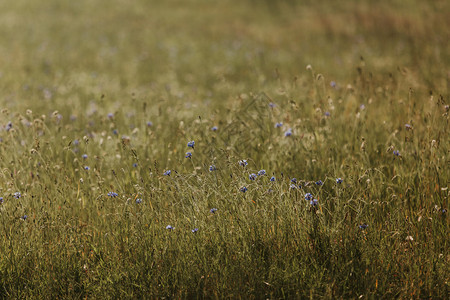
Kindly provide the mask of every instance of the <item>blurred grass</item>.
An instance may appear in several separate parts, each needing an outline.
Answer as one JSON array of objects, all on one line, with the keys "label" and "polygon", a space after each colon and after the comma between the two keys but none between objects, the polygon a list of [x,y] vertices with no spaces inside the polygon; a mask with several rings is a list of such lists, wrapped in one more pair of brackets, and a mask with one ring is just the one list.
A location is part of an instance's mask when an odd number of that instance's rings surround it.
[{"label": "blurred grass", "polygon": [[[5,298],[352,298],[445,298],[448,293],[448,96],[450,41],[449,6],[446,1],[159,1],[47,1],[43,3],[19,0],[0,4],[0,126],[0,197],[0,234],[0,297]],[[309,191],[320,201],[314,208],[303,197]],[[263,169],[268,173],[251,182],[249,175]],[[244,168],[237,163],[244,158],[250,163]],[[295,189],[291,188],[291,178],[299,179]],[[195,139],[195,150],[186,146]],[[192,151],[192,159],[185,158],[186,151]],[[216,165],[217,171],[209,172],[209,165]],[[291,127],[292,137],[283,135]]]}]

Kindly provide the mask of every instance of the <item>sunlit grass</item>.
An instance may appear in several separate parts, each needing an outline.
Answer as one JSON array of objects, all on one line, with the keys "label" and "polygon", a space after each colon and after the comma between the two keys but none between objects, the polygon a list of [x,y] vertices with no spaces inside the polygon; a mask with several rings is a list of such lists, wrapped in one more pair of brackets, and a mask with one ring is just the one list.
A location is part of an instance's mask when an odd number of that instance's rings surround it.
[{"label": "sunlit grass", "polygon": [[449,52],[447,19],[448,5],[439,1],[428,4],[411,1],[409,6],[383,1],[376,6],[370,1],[298,4],[294,1],[264,2],[150,1],[47,2],[39,5],[17,0],[0,9],[0,106],[0,198],[0,294],[2,298],[308,298],[445,298],[448,293],[448,74]]}]

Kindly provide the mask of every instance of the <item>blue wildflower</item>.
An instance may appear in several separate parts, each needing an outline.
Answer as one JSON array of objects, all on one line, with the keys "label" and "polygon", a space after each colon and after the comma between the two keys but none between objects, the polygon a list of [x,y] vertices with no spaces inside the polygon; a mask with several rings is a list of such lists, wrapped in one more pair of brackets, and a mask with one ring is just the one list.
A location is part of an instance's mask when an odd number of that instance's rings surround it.
[{"label": "blue wildflower", "polygon": [[240,160],[239,163],[239,165],[244,167],[248,165],[248,164],[247,160]]},{"label": "blue wildflower", "polygon": [[320,186],[324,184],[323,183],[321,180],[319,180],[315,182],[315,184]]},{"label": "blue wildflower", "polygon": [[133,167],[135,168],[139,165],[137,163],[133,163]]},{"label": "blue wildflower", "polygon": [[195,228],[191,230],[193,232],[191,233],[195,233],[200,229],[197,228]]},{"label": "blue wildflower", "polygon": [[290,184],[290,189],[295,189],[298,187],[294,184]]},{"label": "blue wildflower", "polygon": [[409,124],[405,124],[406,131],[407,130],[411,130],[412,128],[413,127]]},{"label": "blue wildflower", "polygon": [[74,145],[78,145],[79,144],[79,140],[77,139],[76,138],[73,142]]},{"label": "blue wildflower", "polygon": [[8,122],[5,129],[7,130],[5,131],[9,131],[12,127],[12,122]]},{"label": "blue wildflower", "polygon": [[211,214],[212,213],[215,213],[218,209],[217,208],[214,208],[210,209]]},{"label": "blue wildflower", "polygon": [[174,229],[171,225],[167,225],[166,228],[168,230],[173,230]]},{"label": "blue wildflower", "polygon": [[142,199],[141,198],[137,198],[135,202],[137,203],[135,204],[141,204],[142,203]]},{"label": "blue wildflower", "polygon": [[335,81],[331,81],[330,84],[331,87],[334,88],[336,87],[336,82]]},{"label": "blue wildflower", "polygon": [[218,129],[218,127],[216,126],[214,126],[210,129],[213,131],[217,131]]},{"label": "blue wildflower", "polygon": [[114,129],[113,132],[114,135],[118,135],[118,130],[116,129]]},{"label": "blue wildflower", "polygon": [[214,166],[216,165],[210,165],[209,167],[209,171],[212,172],[217,170],[218,169]]},{"label": "blue wildflower", "polygon": [[88,171],[89,169],[90,171],[90,167],[88,166],[84,166],[84,169]]},{"label": "blue wildflower", "polygon": [[108,196],[113,198],[118,196],[118,194],[114,192],[108,192],[107,196]]},{"label": "blue wildflower", "polygon": [[153,125],[154,124],[150,121],[147,122],[147,127],[152,127]]},{"label": "blue wildflower", "polygon": [[88,157],[88,155],[87,154],[83,154],[82,157],[83,159],[87,159]]},{"label": "blue wildflower", "polygon": [[250,181],[251,180],[255,180],[257,176],[255,173],[251,173],[249,176]]},{"label": "blue wildflower", "polygon": [[112,113],[108,113],[107,117],[110,119],[112,119],[114,116],[114,114]]},{"label": "blue wildflower", "polygon": [[365,105],[363,104],[361,104],[359,108],[361,109],[359,110],[364,110],[365,109]]},{"label": "blue wildflower", "polygon": [[257,175],[260,176],[266,175],[266,171],[263,169],[259,171],[258,171]]},{"label": "blue wildflower", "polygon": [[310,205],[312,206],[316,206],[318,204],[318,200],[317,199],[313,199],[310,201]]},{"label": "blue wildflower", "polygon": [[310,193],[306,193],[305,196],[305,200],[312,200],[313,198],[312,194]]},{"label": "blue wildflower", "polygon": [[337,178],[336,181],[337,184],[341,184],[343,181],[343,179],[341,178]]},{"label": "blue wildflower", "polygon": [[185,158],[191,158],[192,157],[192,153],[190,152],[186,152]]},{"label": "blue wildflower", "polygon": [[292,135],[292,129],[290,128],[284,133],[285,137],[288,137]]},{"label": "blue wildflower", "polygon": [[323,114],[327,117],[331,116],[330,115],[330,111],[329,113],[328,111]]},{"label": "blue wildflower", "polygon": [[393,153],[395,156],[401,156],[400,152],[398,150],[394,150]]},{"label": "blue wildflower", "polygon": [[1,198],[0,196],[0,204],[3,204],[3,200],[4,201],[2,196]]},{"label": "blue wildflower", "polygon": [[282,122],[278,122],[275,124],[275,128],[279,128],[283,126],[283,123]]},{"label": "blue wildflower", "polygon": [[191,141],[187,143],[187,146],[194,149],[195,143],[195,141]]},{"label": "blue wildflower", "polygon": [[15,192],[13,195],[14,198],[19,199],[21,197],[21,193],[19,192]]},{"label": "blue wildflower", "polygon": [[363,230],[366,230],[364,229],[368,228],[369,225],[368,225],[364,223],[364,224],[359,225],[359,228]]},{"label": "blue wildflower", "polygon": [[271,182],[274,182],[276,179],[273,175],[270,179]]},{"label": "blue wildflower", "polygon": [[21,217],[22,220],[26,220],[28,217],[29,216],[25,215]]},{"label": "blue wildflower", "polygon": [[297,183],[297,179],[296,178],[292,178],[290,181],[295,184]]},{"label": "blue wildflower", "polygon": [[276,104],[272,102],[270,102],[269,105],[270,108],[272,108],[276,107]]},{"label": "blue wildflower", "polygon": [[244,193],[248,190],[247,187],[244,186],[240,188],[240,191]]},{"label": "blue wildflower", "polygon": [[171,172],[171,170],[168,170],[164,172],[163,175],[166,176],[170,176]]}]

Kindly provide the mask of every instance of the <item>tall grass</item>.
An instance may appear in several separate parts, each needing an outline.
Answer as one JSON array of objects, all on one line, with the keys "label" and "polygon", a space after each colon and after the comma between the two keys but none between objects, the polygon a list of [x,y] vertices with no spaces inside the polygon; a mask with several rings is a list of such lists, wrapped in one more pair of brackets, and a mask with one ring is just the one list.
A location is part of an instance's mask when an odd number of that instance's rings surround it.
[{"label": "tall grass", "polygon": [[203,1],[132,2],[112,1],[48,2],[41,4],[18,1],[1,7],[0,28],[1,97],[0,160],[0,298],[9,298],[361,298],[446,298],[448,294],[448,112],[449,29],[446,2],[425,3],[414,1],[407,7],[384,1],[377,7],[369,1],[340,1],[341,5],[311,2],[302,5],[294,1],[257,3],[250,1],[211,3]]}]

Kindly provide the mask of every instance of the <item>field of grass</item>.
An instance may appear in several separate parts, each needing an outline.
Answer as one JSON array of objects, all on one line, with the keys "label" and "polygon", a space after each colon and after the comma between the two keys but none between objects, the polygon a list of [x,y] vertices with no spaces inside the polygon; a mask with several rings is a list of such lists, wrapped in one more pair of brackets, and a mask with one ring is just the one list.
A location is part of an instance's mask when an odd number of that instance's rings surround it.
[{"label": "field of grass", "polygon": [[450,7],[447,1],[287,1],[125,0],[33,1],[18,0],[0,2],[0,298],[86,299],[109,298],[203,298],[258,299],[338,298],[367,299],[446,299],[449,295],[449,155]]}]

